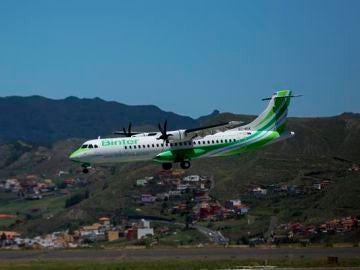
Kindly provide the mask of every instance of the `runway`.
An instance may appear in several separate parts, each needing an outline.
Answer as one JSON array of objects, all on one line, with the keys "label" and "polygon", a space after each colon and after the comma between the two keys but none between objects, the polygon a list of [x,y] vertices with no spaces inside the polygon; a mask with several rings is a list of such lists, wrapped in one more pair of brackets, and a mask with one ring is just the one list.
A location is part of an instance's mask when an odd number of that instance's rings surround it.
[{"label": "runway", "polygon": [[360,258],[360,248],[274,248],[270,249],[250,248],[172,248],[168,249],[158,248],[150,249],[96,249],[50,250],[32,250],[0,251],[0,261],[25,260],[60,260],[64,259],[69,260],[100,260],[135,259],[200,259],[204,258],[223,259],[231,258],[234,259],[257,258],[296,257],[306,257],[319,258],[331,256],[342,258]]}]

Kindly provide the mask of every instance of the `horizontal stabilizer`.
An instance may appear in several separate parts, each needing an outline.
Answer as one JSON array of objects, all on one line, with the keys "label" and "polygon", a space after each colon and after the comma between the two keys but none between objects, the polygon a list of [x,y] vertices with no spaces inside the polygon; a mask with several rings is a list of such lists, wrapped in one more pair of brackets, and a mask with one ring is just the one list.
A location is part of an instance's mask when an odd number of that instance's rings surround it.
[{"label": "horizontal stabilizer", "polygon": [[[275,99],[287,98],[291,98],[300,97],[304,95],[289,95],[287,96],[280,96],[274,97]],[[263,98],[262,101],[264,101],[271,100],[273,97],[269,97],[267,98]]]}]

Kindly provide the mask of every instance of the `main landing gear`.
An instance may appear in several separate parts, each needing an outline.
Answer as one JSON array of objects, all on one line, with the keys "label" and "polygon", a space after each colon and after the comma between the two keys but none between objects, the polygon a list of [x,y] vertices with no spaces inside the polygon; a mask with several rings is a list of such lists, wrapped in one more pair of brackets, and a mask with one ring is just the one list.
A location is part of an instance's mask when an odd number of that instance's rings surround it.
[{"label": "main landing gear", "polygon": [[[190,161],[184,160],[182,161],[180,161],[180,167],[183,169],[189,169],[191,165]],[[172,163],[162,163],[162,166],[163,170],[168,170],[172,169]]]},{"label": "main landing gear", "polygon": [[180,167],[183,169],[189,169],[191,165],[192,164],[188,161],[185,160],[180,162]]}]

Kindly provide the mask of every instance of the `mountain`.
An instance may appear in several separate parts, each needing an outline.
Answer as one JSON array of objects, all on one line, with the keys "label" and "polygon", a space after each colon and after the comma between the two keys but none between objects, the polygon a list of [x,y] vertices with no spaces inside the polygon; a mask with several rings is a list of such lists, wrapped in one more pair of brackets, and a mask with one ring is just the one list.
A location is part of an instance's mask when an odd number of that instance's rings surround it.
[{"label": "mountain", "polygon": [[149,127],[155,128],[159,122],[163,122],[166,118],[168,120],[170,129],[193,127],[197,125],[196,121],[190,117],[178,115],[171,112],[166,112],[153,105],[131,106],[112,101],[105,101],[99,98],[89,99],[80,99],[76,97],[70,97],[60,100],[55,100],[37,96],[24,97],[12,96],[0,98],[0,143],[13,142],[17,140],[21,140],[33,143],[45,144],[49,145],[57,141],[69,138],[93,138],[99,136],[106,136],[117,130],[127,127],[130,122],[138,129],[142,130]]}]

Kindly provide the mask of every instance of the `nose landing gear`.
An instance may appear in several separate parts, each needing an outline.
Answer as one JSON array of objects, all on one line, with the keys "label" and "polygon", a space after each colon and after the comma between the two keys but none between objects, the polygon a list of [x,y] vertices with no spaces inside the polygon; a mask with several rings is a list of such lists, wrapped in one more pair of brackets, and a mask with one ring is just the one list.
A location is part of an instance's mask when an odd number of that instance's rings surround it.
[{"label": "nose landing gear", "polygon": [[172,167],[172,163],[162,163],[162,166],[163,170],[170,170]]},{"label": "nose landing gear", "polygon": [[83,169],[82,170],[83,173],[85,174],[89,173],[90,164],[83,164],[81,165]]}]

